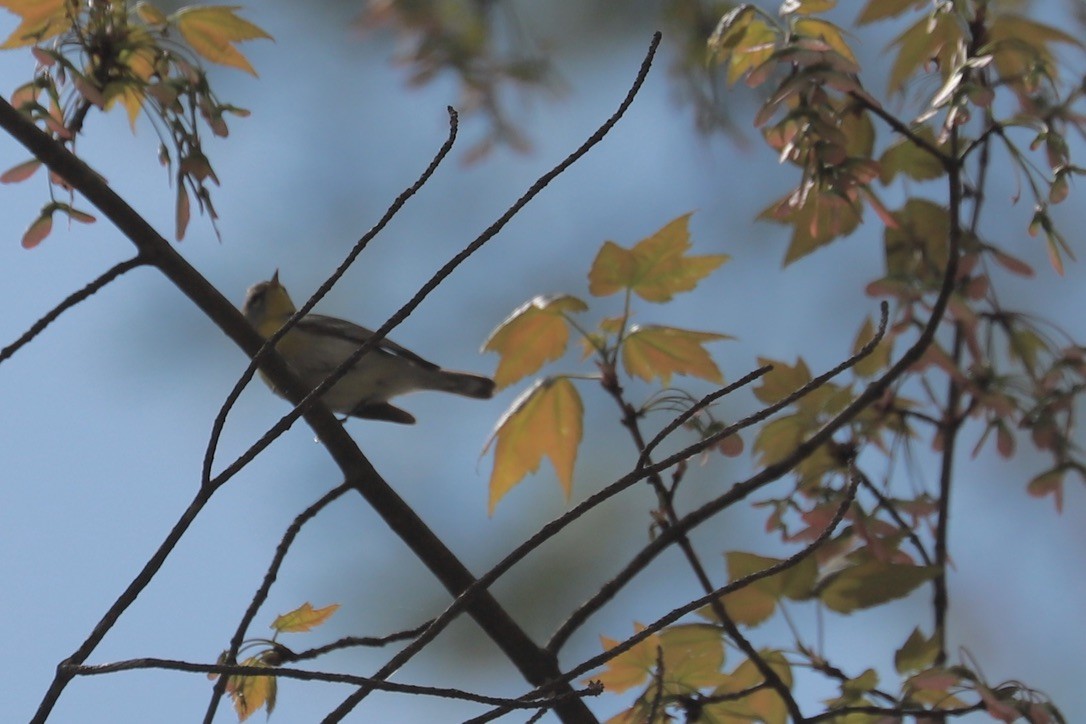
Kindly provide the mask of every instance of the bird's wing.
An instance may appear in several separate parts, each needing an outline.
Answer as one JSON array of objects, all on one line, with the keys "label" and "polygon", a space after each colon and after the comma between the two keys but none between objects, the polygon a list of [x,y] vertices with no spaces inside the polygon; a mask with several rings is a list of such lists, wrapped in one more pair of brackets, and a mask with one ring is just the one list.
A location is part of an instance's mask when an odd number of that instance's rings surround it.
[{"label": "bird's wing", "polygon": [[[330,334],[334,336],[360,346],[373,336],[373,331],[342,319],[318,314],[308,314],[296,325],[301,329],[313,333]],[[439,366],[423,358],[389,339],[385,338],[379,342],[376,349],[381,352],[405,359],[428,369],[437,370]]]}]

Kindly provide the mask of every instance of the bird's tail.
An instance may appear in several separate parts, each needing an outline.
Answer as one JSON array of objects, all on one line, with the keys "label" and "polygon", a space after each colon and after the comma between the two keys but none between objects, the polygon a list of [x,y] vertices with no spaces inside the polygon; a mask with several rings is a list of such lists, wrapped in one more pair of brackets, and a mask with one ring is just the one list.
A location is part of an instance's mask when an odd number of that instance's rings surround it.
[{"label": "bird's tail", "polygon": [[488,399],[493,396],[495,389],[495,384],[493,380],[483,376],[467,373],[442,370],[433,379],[433,389],[461,395],[472,398],[483,399]]}]

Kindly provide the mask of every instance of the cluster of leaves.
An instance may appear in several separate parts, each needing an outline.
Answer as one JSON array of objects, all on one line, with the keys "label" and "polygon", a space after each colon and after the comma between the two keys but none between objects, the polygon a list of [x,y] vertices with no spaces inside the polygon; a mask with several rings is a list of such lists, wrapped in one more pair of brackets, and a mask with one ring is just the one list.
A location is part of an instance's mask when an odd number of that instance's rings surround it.
[{"label": "cluster of leaves", "polygon": [[[533,50],[526,30],[515,20],[514,10],[489,0],[438,0],[426,2],[411,0],[370,0],[360,21],[366,28],[392,28],[400,35],[403,49],[396,59],[401,64],[410,67],[409,85],[424,85],[446,72],[453,74],[461,87],[461,98],[457,105],[460,112],[483,112],[490,123],[490,132],[466,154],[468,160],[478,159],[500,143],[522,151],[530,148],[527,139],[510,119],[503,98],[506,87],[558,90],[560,85],[547,57]],[[508,36],[516,40],[500,44],[498,38]]]},{"label": "cluster of leaves", "polygon": [[[256,639],[245,641],[239,651],[259,649],[236,663],[242,666],[261,667],[277,667],[297,658],[297,654],[276,641],[279,634],[307,632],[324,623],[338,610],[339,604],[333,604],[316,610],[307,602],[295,610],[278,616],[270,625],[274,632],[272,639]],[[269,716],[275,708],[277,696],[277,679],[273,676],[232,674],[227,677],[226,690],[233,702],[239,721],[243,721],[263,707]],[[224,651],[218,658],[218,664],[232,664]],[[208,676],[213,680],[218,677],[215,673]]]},{"label": "cluster of leaves", "polygon": [[[190,217],[190,191],[200,210],[216,220],[207,181],[218,182],[202,144],[199,122],[203,120],[216,136],[228,135],[224,114],[245,116],[248,112],[216,99],[200,59],[256,73],[234,43],[271,36],[237,15],[234,8],[223,6],[187,7],[168,15],[144,0],[132,5],[126,0],[1,0],[0,5],[18,15],[22,22],[0,48],[31,47],[38,64],[33,80],[18,87],[11,95],[11,104],[38,122],[54,139],[73,146],[91,107],[105,111],[117,106],[124,107],[133,128],[141,112],[150,118],[161,140],[158,159],[173,172],[176,158],[176,237],[182,239]],[[54,187],[70,189],[64,180],[51,174],[49,202],[26,232],[21,243],[28,249],[37,245],[51,232],[53,213],[60,212],[77,221],[94,221],[90,215],[54,198]],[[42,164],[36,159],[18,165],[0,176],[0,181],[11,183],[29,178]]]},{"label": "cluster of leaves", "polygon": [[[858,25],[916,12],[921,16],[895,40],[889,91],[901,92],[912,77],[933,68],[941,80],[915,118],[905,122],[886,112],[860,82],[860,68],[842,30],[819,15],[835,6],[834,0],[785,0],[776,16],[746,3],[725,14],[708,40],[708,50],[732,82],[771,86],[756,121],[770,147],[801,172],[798,185],[759,216],[792,228],[786,265],[858,229],[869,205],[882,223],[886,274],[868,285],[868,294],[895,302],[894,324],[874,352],[854,366],[855,383],[824,383],[758,430],[752,452],[763,469],[785,459],[858,397],[857,386],[891,368],[896,341],[913,337],[927,325],[952,260],[956,271],[936,338],[912,369],[852,421],[838,437],[814,449],[792,468],[793,490],[755,503],[769,512],[765,527],[788,543],[810,544],[821,537],[843,505],[845,524],[802,561],[775,575],[742,585],[722,599],[727,621],[709,606],[701,612],[713,623],[667,627],[613,659],[600,679],[613,692],[644,685],[634,704],[614,721],[649,722],[669,720],[669,707],[705,721],[787,720],[781,695],[762,674],[767,663],[791,686],[791,667],[802,665],[838,681],[841,694],[826,705],[854,722],[875,722],[890,714],[958,714],[982,709],[998,720],[1062,721],[1058,709],[1023,684],[989,685],[971,665],[947,665],[943,611],[937,609],[932,634],[918,626],[894,654],[900,685],[895,693],[881,688],[874,669],[849,677],[800,640],[791,651],[763,651],[760,674],[749,657],[730,674],[722,672],[727,625],[757,626],[788,602],[814,602],[840,615],[888,603],[934,581],[938,608],[947,562],[944,520],[949,477],[933,492],[906,471],[907,485],[863,471],[883,458],[892,464],[927,428],[935,455],[952,456],[954,440],[971,420],[978,433],[974,456],[992,439],[999,456],[1011,457],[1023,436],[1053,461],[1027,484],[1029,494],[1052,497],[1059,509],[1068,472],[1086,477],[1086,466],[1073,439],[1075,402],[1086,385],[1086,350],[1058,331],[1048,331],[1029,315],[1004,308],[994,290],[995,269],[1030,278],[1034,270],[985,234],[980,224],[985,174],[997,144],[1028,181],[1035,208],[1028,232],[1044,231],[1052,267],[1059,273],[1070,249],[1048,217],[1048,207],[1067,198],[1069,177],[1083,172],[1071,163],[1064,135],[1070,127],[1082,133],[1086,123],[1073,107],[1083,94],[1080,85],[1063,92],[1053,45],[1082,46],[1063,31],[978,2],[868,2],[860,10]],[[717,337],[682,330],[643,349],[627,340],[629,308],[591,333],[577,328],[569,314],[588,308],[579,298],[538,298],[521,308],[492,336],[486,347],[503,353],[497,376],[503,385],[531,373],[566,350],[570,328],[580,332],[587,354],[594,354],[606,389],[621,353],[626,373],[668,384],[670,373],[681,372],[720,382],[701,344]],[[522,396],[498,426],[490,506],[548,455],[568,493],[580,430],[581,401],[566,376],[542,380]],[[675,288],[653,299],[653,277],[635,259],[653,259],[648,240],[631,251],[605,245],[590,273],[593,294],[635,293],[650,301],[666,301]],[[755,394],[764,405],[776,404],[813,380],[806,363],[800,358],[792,364],[773,359]],[[902,181],[946,181],[948,204],[913,195],[897,210],[885,207],[873,187]],[[750,552],[726,553],[732,582],[739,582],[782,562]],[[879,152],[875,127],[881,121],[899,136]],[[1034,132],[1028,151],[1018,146],[1009,132],[1016,127]],[[873,323],[867,318],[856,336],[856,349],[872,337]],[[848,498],[849,478],[857,479],[862,494]],[[968,172],[977,180],[975,190],[963,182]],[[1032,163],[1039,150],[1046,164]]]},{"label": "cluster of leaves", "polygon": [[[723,334],[633,322],[632,296],[651,303],[667,303],[676,294],[693,290],[698,282],[729,259],[726,255],[690,255],[689,214],[683,215],[628,249],[609,241],[601,247],[589,272],[589,293],[597,298],[625,294],[621,314],[602,319],[595,330],[584,329],[571,314],[588,311],[587,302],[567,294],[536,297],[517,309],[491,333],[483,348],[502,356],[494,376],[499,389],[537,372],[544,365],[565,355],[572,331],[579,336],[584,358],[591,356],[599,372],[595,376],[556,374],[539,380],[518,397],[499,422],[493,435],[494,465],[490,481],[490,509],[528,474],[537,471],[544,455],[551,461],[567,498],[571,495],[574,465],[583,430],[583,404],[572,379],[597,379],[608,391],[619,391],[619,360],[626,375],[646,381],[658,380],[666,388],[674,375],[688,375],[722,384],[723,376],[703,345],[730,338]],[[685,398],[679,393],[669,395],[664,393],[651,398],[633,413],[638,417],[654,409],[672,409]],[[725,447],[738,453],[738,438]],[[704,430],[712,427],[712,419],[700,422]]]}]

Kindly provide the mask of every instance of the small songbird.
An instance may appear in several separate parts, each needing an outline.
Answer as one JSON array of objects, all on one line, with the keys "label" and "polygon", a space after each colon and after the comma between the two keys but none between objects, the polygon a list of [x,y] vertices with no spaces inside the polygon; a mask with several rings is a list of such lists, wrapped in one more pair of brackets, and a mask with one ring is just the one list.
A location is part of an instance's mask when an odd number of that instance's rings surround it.
[{"label": "small songbird", "polygon": [[[411,414],[388,403],[389,398],[420,390],[435,390],[481,399],[492,398],[495,387],[493,380],[483,376],[445,370],[388,339],[382,339],[375,348],[360,358],[341,379],[323,395],[322,400],[330,410],[355,417],[413,425],[415,419]],[[347,321],[317,314],[307,314],[276,344],[276,349],[304,384],[312,390],[373,335],[372,331]],[[295,312],[296,308],[284,287],[279,283],[277,271],[270,280],[257,283],[248,290],[243,307],[244,316],[265,339],[275,333]],[[275,394],[281,394],[262,373],[262,377]]]}]

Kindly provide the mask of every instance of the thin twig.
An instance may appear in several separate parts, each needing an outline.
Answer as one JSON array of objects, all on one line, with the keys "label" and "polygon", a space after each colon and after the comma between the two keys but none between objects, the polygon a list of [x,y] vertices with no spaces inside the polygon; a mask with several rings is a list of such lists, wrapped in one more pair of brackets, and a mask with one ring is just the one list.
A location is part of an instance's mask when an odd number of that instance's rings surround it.
[{"label": "thin twig", "polygon": [[[448,107],[449,119],[449,133],[446,140],[436,153],[427,167],[413,184],[403,191],[389,206],[378,222],[357,241],[351,251],[333,273],[285,324],[271,336],[249,363],[224,401],[213,423],[210,437],[205,453],[201,480],[207,485],[210,481],[213,461],[227,416],[243,390],[254,375],[259,365],[278,341],[282,339],[327,293],[368,245],[387,225],[413,196],[425,185],[451,150],[455,142],[458,128],[458,114],[452,107]],[[335,370],[345,375],[351,365],[345,363]],[[380,340],[383,335],[375,339]]]},{"label": "thin twig", "polygon": [[64,312],[91,296],[121,275],[147,263],[139,255],[115,265],[79,290],[71,294],[59,304],[40,318],[22,335],[15,342],[0,350],[0,364],[8,359],[42,332]]},{"label": "thin twig", "polygon": [[[581,663],[566,672],[559,681],[551,682],[530,692],[526,696],[547,691],[549,687],[562,681],[573,681],[612,660],[683,617],[705,606],[711,601],[748,586],[758,581],[778,574],[793,567],[815,552],[834,533],[854,499],[860,478],[853,476],[843,498],[830,522],[820,534],[805,547],[791,556],[766,568],[731,582],[666,614],[625,640],[604,652]],[[806,720],[800,717],[795,724],[800,724]]]},{"label": "thin twig", "polygon": [[[439,697],[513,709],[531,709],[552,704],[568,696],[542,697],[528,700],[489,696],[452,688],[424,686],[391,682],[354,675],[282,667],[218,664],[205,664],[176,660],[150,657],[93,665],[66,666],[66,674],[73,676],[91,676],[131,670],[160,669],[228,676],[269,676],[311,681],[365,685],[388,692]],[[573,692],[574,696],[579,697],[599,695],[599,687],[589,687]]]},{"label": "thin twig", "polygon": [[[266,599],[289,549],[302,527],[322,510],[351,489],[350,485],[343,483],[330,491],[295,517],[283,535],[261,584],[253,596],[235,631],[223,660],[227,662],[234,662],[249,626]],[[226,678],[220,678],[215,684],[203,721],[208,724],[212,721],[226,687]]]},{"label": "thin twig", "polygon": [[[500,231],[513,216],[557,177],[601,141],[625,114],[640,90],[650,70],[662,36],[657,31],[653,36],[645,57],[631,87],[615,112],[576,150],[565,159],[538,179],[507,211],[475,240],[442,268],[401,310],[391,317],[381,329],[385,332],[414,309],[424,296],[462,261]],[[388,676],[432,639],[421,637],[404,649],[398,657],[384,666],[375,676]],[[368,693],[364,688],[349,697],[324,720],[326,724],[339,721]],[[475,581],[468,589],[478,591],[486,587]]]}]

